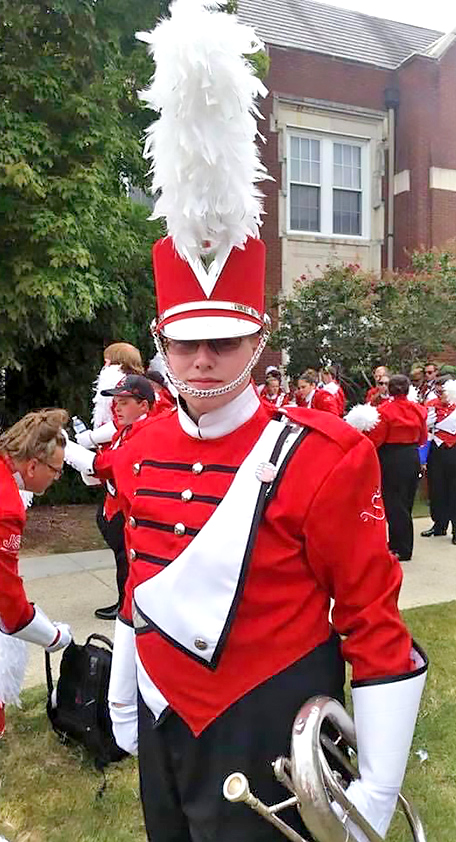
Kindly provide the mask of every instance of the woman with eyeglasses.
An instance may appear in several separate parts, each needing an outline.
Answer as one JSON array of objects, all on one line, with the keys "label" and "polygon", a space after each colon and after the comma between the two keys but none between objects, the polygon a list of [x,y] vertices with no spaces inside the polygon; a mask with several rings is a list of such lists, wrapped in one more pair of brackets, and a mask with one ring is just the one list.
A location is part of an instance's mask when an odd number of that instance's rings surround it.
[{"label": "woman with eyeglasses", "polygon": [[66,411],[61,409],[45,409],[29,413],[0,436],[0,737],[4,730],[4,703],[17,702],[25,667],[26,653],[25,641],[40,645],[50,652],[63,648],[71,641],[71,632],[67,623],[52,623],[38,606],[28,601],[19,571],[19,552],[27,515],[19,492],[24,489],[40,496],[61,475],[65,442],[62,429],[69,419]]}]

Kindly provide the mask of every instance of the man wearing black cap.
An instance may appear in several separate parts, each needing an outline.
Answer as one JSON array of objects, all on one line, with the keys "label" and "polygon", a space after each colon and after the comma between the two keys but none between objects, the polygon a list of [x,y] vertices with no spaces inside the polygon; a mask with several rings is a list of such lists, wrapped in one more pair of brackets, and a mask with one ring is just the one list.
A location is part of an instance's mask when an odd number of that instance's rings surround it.
[{"label": "man wearing black cap", "polygon": [[[113,396],[118,429],[109,445],[93,453],[70,441],[66,447],[65,460],[84,474],[94,475],[104,483],[106,490],[106,496],[97,513],[97,524],[107,544],[113,551],[115,556],[118,599],[113,605],[96,609],[94,613],[98,619],[114,620],[123,601],[125,585],[128,574],[128,563],[125,550],[124,531],[125,519],[129,496],[127,487],[120,477],[130,477],[132,471],[128,461],[128,442],[141,430],[150,423],[154,415],[155,392],[151,381],[143,375],[130,374],[125,377],[118,386],[101,392],[102,396]],[[127,472],[121,469],[124,464],[130,468]]]}]

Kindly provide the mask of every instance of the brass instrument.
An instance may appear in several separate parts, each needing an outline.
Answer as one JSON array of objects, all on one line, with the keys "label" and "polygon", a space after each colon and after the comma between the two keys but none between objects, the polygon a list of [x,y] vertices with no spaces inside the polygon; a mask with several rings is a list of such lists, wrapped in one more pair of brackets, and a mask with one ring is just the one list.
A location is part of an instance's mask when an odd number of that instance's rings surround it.
[{"label": "brass instrument", "polygon": [[[306,827],[316,842],[357,842],[345,823],[348,817],[362,831],[370,842],[384,842],[382,838],[359,812],[348,798],[341,782],[342,775],[332,770],[324,751],[332,755],[351,780],[359,777],[358,772],[335,742],[321,731],[324,720],[328,720],[351,749],[356,750],[356,739],[353,721],[340,703],[325,696],[313,698],[303,705],[294,721],[291,740],[291,758],[278,757],[273,764],[274,775],[292,793],[292,797],[272,806],[263,803],[250,792],[247,778],[238,771],[226,777],[223,788],[224,797],[231,802],[244,802],[270,822],[293,842],[307,842],[304,838],[276,814],[287,807],[296,806]],[[409,823],[414,842],[427,842],[422,822],[411,804],[400,794],[399,803]],[[341,807],[342,819],[337,816],[331,805],[332,799]]]}]

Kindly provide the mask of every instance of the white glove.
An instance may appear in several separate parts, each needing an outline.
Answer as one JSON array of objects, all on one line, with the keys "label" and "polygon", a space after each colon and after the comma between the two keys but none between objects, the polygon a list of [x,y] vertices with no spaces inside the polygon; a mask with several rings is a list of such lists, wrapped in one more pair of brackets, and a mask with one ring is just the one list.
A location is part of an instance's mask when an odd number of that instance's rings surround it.
[{"label": "white glove", "polygon": [[[360,685],[352,688],[355,728],[358,750],[358,764],[360,779],[351,783],[346,794],[380,836],[385,837],[393,815],[405,772],[421,696],[426,678],[427,664],[424,654],[414,647],[410,656],[416,666],[416,671],[405,674],[399,681]],[[348,818],[347,823],[355,838],[361,842],[368,842],[361,830],[354,831]],[[337,804],[332,807],[339,816],[344,812]]]},{"label": "white glove", "polygon": [[137,755],[138,751],[138,711],[137,704],[127,705],[120,705],[110,702],[109,707],[115,741],[120,748],[132,755]]},{"label": "white glove", "polygon": [[104,424],[93,430],[86,430],[76,436],[76,440],[79,445],[88,449],[93,449],[100,445],[111,441],[116,431],[115,425],[112,421]]},{"label": "white glove", "polygon": [[54,625],[56,629],[56,638],[51,645],[46,648],[46,651],[50,653],[55,652],[66,647],[72,640],[72,634],[69,624],[56,622]]},{"label": "white glove", "polygon": [[96,454],[79,445],[72,441],[68,441],[65,447],[64,454],[64,459],[66,463],[77,470],[82,471],[87,474],[93,474],[93,465]]}]

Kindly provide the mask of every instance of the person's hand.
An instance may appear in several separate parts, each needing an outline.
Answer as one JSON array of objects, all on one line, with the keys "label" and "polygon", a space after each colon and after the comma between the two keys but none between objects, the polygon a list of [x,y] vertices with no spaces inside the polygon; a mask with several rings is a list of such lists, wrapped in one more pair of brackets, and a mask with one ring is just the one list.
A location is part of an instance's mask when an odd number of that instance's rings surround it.
[{"label": "person's hand", "polygon": [[60,623],[56,622],[54,624],[56,628],[56,637],[52,644],[46,648],[46,651],[52,653],[64,648],[73,640],[71,630],[69,625],[65,623]]},{"label": "person's hand", "polygon": [[84,430],[84,431],[76,435],[76,441],[79,445],[88,449],[94,449],[96,446],[93,441],[91,437],[91,430]]},{"label": "person's hand", "polygon": [[[352,782],[346,790],[346,795],[356,808],[383,839],[385,837],[395,809],[397,800],[397,793],[395,789],[380,789],[365,783],[361,778]],[[368,838],[358,825],[346,816],[345,825],[357,842],[369,842]],[[338,803],[333,802],[332,807],[337,816],[343,821],[344,811]]]},{"label": "person's hand", "polygon": [[137,704],[126,705],[110,702],[109,707],[113,730],[113,734],[117,745],[129,754],[137,755],[138,751],[138,711]]}]

